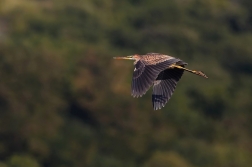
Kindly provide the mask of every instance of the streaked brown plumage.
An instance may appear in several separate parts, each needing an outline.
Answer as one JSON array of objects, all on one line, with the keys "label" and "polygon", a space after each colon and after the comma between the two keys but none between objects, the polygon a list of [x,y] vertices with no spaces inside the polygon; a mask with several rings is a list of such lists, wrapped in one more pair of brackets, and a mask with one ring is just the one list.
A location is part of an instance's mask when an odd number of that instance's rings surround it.
[{"label": "streaked brown plumage", "polygon": [[132,86],[132,97],[140,97],[146,93],[151,86],[153,86],[152,101],[154,110],[160,109],[165,106],[165,105],[171,97],[173,93],[178,82],[183,74],[184,70],[201,76],[207,78],[208,78],[203,72],[199,71],[190,70],[183,67],[188,64],[179,59],[174,57],[158,53],[148,53],[145,55],[139,55],[137,54],[129,56],[123,57],[114,57],[114,59],[122,59],[135,60],[134,64],[135,66],[133,73]]}]

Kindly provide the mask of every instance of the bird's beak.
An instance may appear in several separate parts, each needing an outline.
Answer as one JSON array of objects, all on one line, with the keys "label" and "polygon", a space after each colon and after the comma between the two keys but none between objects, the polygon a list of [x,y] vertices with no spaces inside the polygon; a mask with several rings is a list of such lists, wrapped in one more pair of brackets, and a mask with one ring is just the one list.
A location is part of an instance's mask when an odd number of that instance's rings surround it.
[{"label": "bird's beak", "polygon": [[112,57],[115,59],[122,59],[131,60],[135,60],[131,57],[133,56],[128,56],[124,57]]}]

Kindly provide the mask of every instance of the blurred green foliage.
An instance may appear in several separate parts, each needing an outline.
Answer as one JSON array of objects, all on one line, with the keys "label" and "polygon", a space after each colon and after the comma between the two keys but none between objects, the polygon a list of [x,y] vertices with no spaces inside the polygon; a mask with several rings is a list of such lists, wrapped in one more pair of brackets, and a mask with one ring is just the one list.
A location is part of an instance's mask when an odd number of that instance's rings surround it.
[{"label": "blurred green foliage", "polygon": [[[126,1],[106,0],[79,0],[75,1],[61,0],[0,0],[0,131],[0,167],[8,167],[67,167],[71,166],[82,167],[184,167],[249,167],[252,163],[252,101],[252,2],[248,0],[231,1],[227,0],[130,0]],[[151,101],[151,90],[141,99],[133,99],[130,95],[130,89],[132,70],[132,62],[112,60],[112,56],[122,56],[136,53],[143,54],[149,52],[159,52],[180,58],[189,63],[188,68],[203,70],[209,77],[208,81],[185,72],[172,98],[162,110],[153,111]]]}]

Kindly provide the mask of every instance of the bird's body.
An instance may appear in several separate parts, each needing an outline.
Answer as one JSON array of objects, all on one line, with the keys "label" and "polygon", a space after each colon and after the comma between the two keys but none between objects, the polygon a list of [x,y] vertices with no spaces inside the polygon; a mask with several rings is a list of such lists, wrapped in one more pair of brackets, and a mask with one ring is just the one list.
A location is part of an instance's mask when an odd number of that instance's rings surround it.
[{"label": "bird's body", "polygon": [[139,57],[134,63],[134,64],[140,60],[145,62],[146,65],[155,65],[159,63],[173,59],[174,59],[174,58],[170,56],[157,53],[148,53],[145,55],[136,55],[134,56]]},{"label": "bird's body", "polygon": [[124,57],[113,57],[116,59],[122,59],[135,60],[134,64],[135,66],[133,73],[132,86],[132,97],[140,97],[146,93],[151,86],[153,86],[152,102],[154,110],[161,109],[168,101],[171,97],[173,93],[178,82],[183,74],[184,70],[189,71],[189,72],[208,78],[205,74],[200,71],[195,71],[184,68],[184,66],[188,64],[179,59],[174,57],[158,53],[148,53],[145,55],[136,55]]}]

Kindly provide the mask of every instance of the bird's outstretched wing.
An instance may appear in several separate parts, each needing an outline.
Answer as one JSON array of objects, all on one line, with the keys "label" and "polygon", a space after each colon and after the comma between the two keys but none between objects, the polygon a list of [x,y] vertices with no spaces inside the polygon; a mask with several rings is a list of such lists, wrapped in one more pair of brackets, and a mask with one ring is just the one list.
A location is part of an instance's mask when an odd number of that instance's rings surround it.
[{"label": "bird's outstretched wing", "polygon": [[163,71],[158,75],[157,79],[154,83],[153,88],[152,101],[154,110],[157,110],[162,108],[168,101],[171,97],[173,93],[178,82],[183,74],[184,70],[175,68],[173,69],[167,69]]},{"label": "bird's outstretched wing", "polygon": [[160,72],[164,70],[174,63],[181,61],[180,59],[173,58],[171,59],[162,61],[162,62],[154,64],[149,65],[148,62],[147,62],[140,60],[135,64],[135,68],[133,73],[132,86],[132,96],[135,97],[140,97],[146,93],[148,89],[152,86],[154,82],[157,78]]}]

